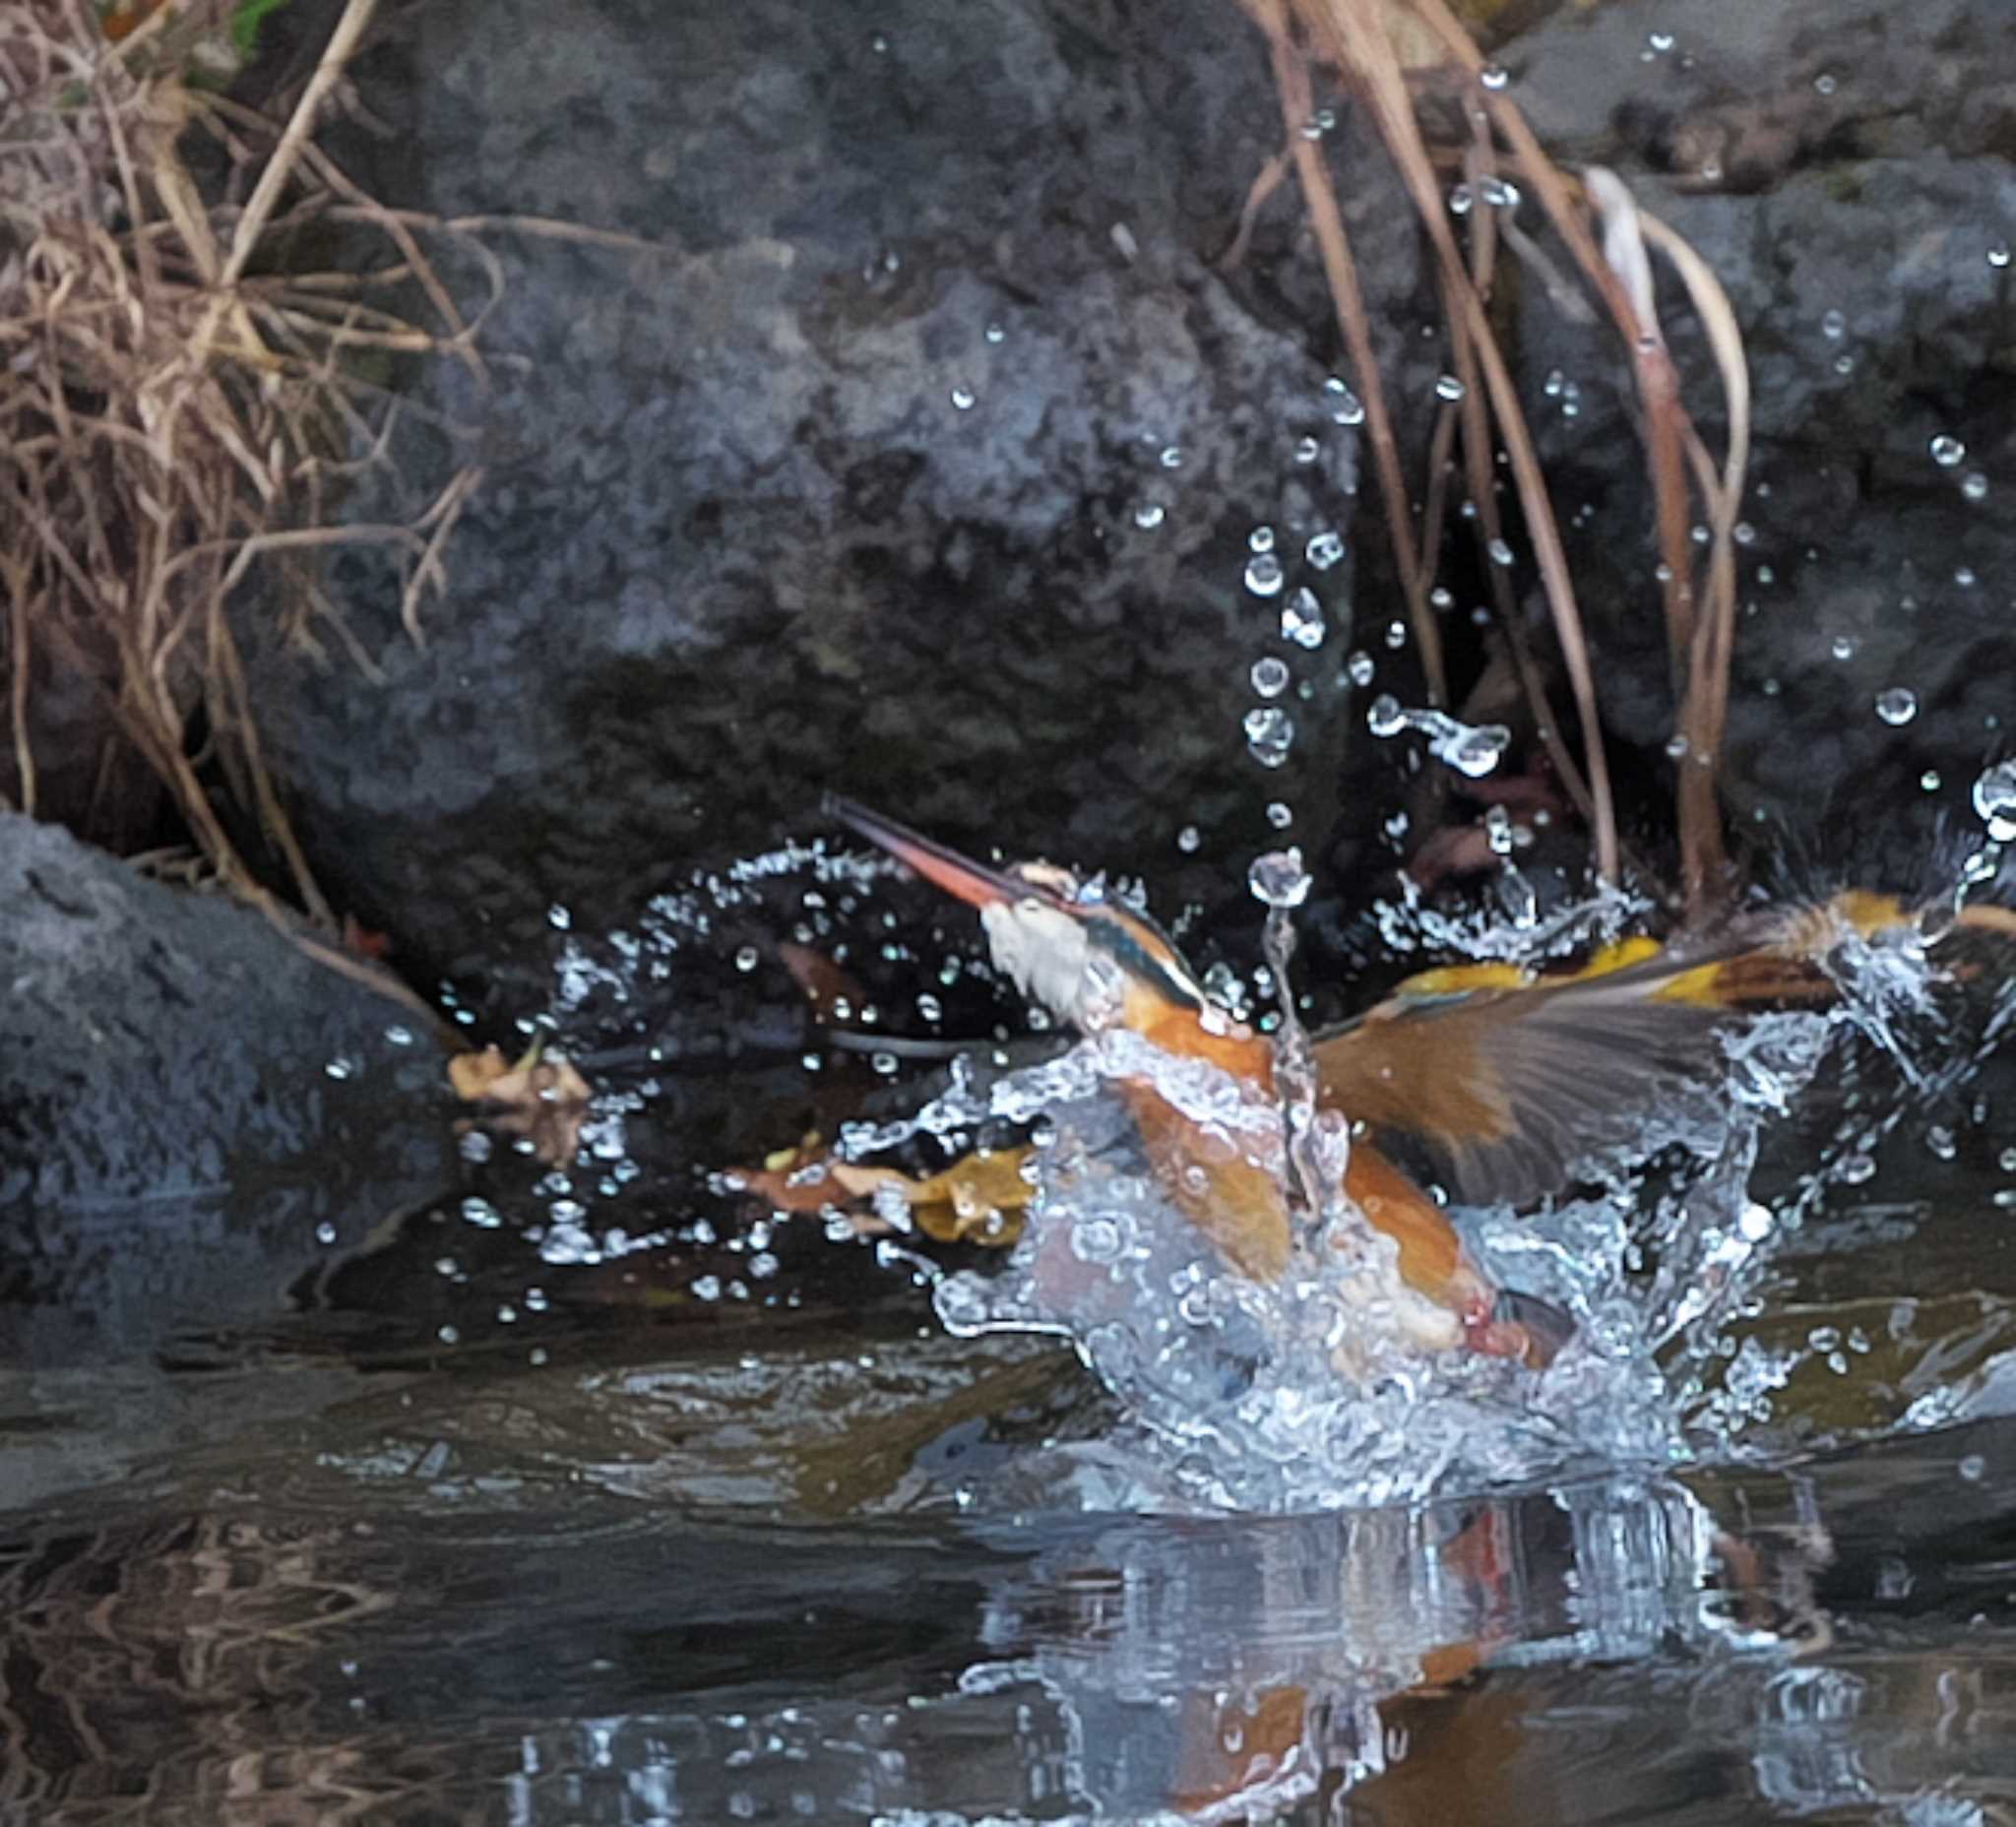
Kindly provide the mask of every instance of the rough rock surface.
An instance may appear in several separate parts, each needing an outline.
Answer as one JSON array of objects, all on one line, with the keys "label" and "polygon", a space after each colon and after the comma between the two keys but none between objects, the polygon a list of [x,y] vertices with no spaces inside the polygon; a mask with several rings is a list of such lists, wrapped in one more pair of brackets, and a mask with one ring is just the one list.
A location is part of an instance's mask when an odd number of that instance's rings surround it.
[{"label": "rough rock surface", "polygon": [[[1621,170],[1644,205],[1686,236],[1722,280],[1748,342],[1755,438],[1726,781],[1738,820],[1862,863],[1924,854],[1927,825],[1941,815],[1966,823],[1970,784],[2016,727],[2016,555],[2004,529],[2011,489],[2011,270],[2016,237],[2016,50],[1999,8],[1964,0],[1902,9],[1865,0],[1732,10],[1711,0],[1625,1],[1589,15],[1565,15],[1505,51],[1515,94],[1552,147]],[[1671,719],[1640,445],[1611,342],[1566,325],[1532,284],[1521,328],[1530,405],[1561,501],[1576,517],[1571,548],[1601,648],[1606,711],[1616,732],[1637,741]],[[1690,402],[1718,444],[1722,399],[1711,356],[1677,285],[1663,285],[1662,308]]]},{"label": "rough rock surface", "polygon": [[[889,4],[550,8],[464,1],[425,8],[359,74],[401,136],[375,155],[380,193],[428,210],[566,218],[648,239],[652,253],[495,231],[506,290],[483,330],[495,384],[486,396],[445,362],[425,382],[487,477],[454,541],[452,590],[425,606],[423,652],[399,631],[393,588],[360,560],[338,567],[338,597],[389,682],[269,651],[260,685],[305,835],[342,902],[400,939],[405,959],[454,969],[539,945],[554,903],[589,927],[618,924],[682,862],[818,830],[820,793],[838,787],[970,844],[991,839],[1156,873],[1166,896],[1194,892],[1266,841],[1269,798],[1331,810],[1354,699],[1342,676],[1352,558],[1319,571],[1301,556],[1312,535],[1352,526],[1357,448],[1316,353],[1334,336],[1291,184],[1269,205],[1250,260],[1227,279],[1213,269],[1281,129],[1261,43],[1234,8],[1205,0],[1155,9]],[[1383,284],[1412,291],[1412,229],[1389,180],[1360,148],[1349,197]],[[1246,588],[1250,535],[1275,529],[1291,593],[1312,586],[1332,624],[1319,653],[1281,642],[1281,602]],[[1245,752],[1253,662],[1272,653],[1292,664],[1293,757],[1271,774]],[[1396,348],[1417,322],[1389,292],[1378,315]],[[1176,834],[1193,824],[1207,835],[1187,881]],[[443,451],[402,446],[413,474]]]},{"label": "rough rock surface", "polygon": [[0,1010],[0,1354],[12,1361],[143,1344],[174,1328],[274,1313],[298,1276],[364,1238],[383,1220],[452,1182],[453,1162],[439,1049],[405,1009],[311,962],[262,917],[221,901],[154,884],[50,827],[0,814],[0,978],[9,990]]}]

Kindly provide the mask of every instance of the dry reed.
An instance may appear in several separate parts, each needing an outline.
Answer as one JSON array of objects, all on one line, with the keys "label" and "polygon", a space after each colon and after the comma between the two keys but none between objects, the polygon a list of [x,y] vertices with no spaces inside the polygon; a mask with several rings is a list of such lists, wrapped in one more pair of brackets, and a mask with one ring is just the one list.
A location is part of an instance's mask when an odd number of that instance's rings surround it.
[{"label": "dry reed", "polygon": [[[1655,536],[1684,750],[1676,804],[1688,911],[1702,918],[1727,887],[1716,776],[1726,720],[1735,598],[1733,538],[1747,456],[1750,402],[1740,332],[1714,274],[1675,233],[1643,212],[1615,176],[1595,170],[1579,183],[1550,161],[1471,36],[1443,0],[1240,0],[1267,35],[1289,138],[1285,158],[1296,172],[1365,409],[1384,513],[1432,700],[1447,696],[1440,638],[1429,608],[1455,443],[1497,615],[1555,771],[1591,828],[1599,872],[1613,880],[1621,856],[1589,649],[1556,518],[1509,364],[1487,310],[1499,230],[1493,208],[1470,210],[1468,259],[1452,227],[1444,188],[1396,42],[1434,44],[1465,79],[1469,143],[1457,155],[1477,196],[1507,172],[1532,194],[1614,326],[1635,380],[1655,510]],[[1367,111],[1408,191],[1432,250],[1461,399],[1443,408],[1429,439],[1429,472],[1418,524],[1402,469],[1346,228],[1326,160],[1300,130],[1312,115],[1312,65],[1332,68]],[[1558,736],[1502,562],[1503,535],[1494,477],[1500,454],[1511,471],[1582,736],[1580,768]],[[1729,448],[1718,466],[1686,410],[1655,308],[1649,249],[1657,249],[1677,272],[1721,370]],[[1697,558],[1690,527],[1697,511],[1710,531],[1705,554]]]},{"label": "dry reed", "polygon": [[[350,0],[286,120],[273,123],[191,85],[165,34],[201,27],[203,7],[160,10],[115,45],[81,0],[0,6],[0,545],[11,745],[20,810],[36,810],[38,773],[31,733],[37,669],[88,679],[102,704],[108,738],[129,742],[164,787],[217,880],[293,927],[245,847],[248,822],[281,861],[289,893],[327,935],[341,928],[290,827],[264,754],[243,658],[226,604],[255,562],[357,540],[392,548],[407,568],[407,627],[418,640],[423,598],[443,587],[442,546],[477,477],[462,471],[411,525],[335,526],[324,517],[360,471],[384,460],[399,403],[362,379],[362,361],[445,349],[482,375],[469,322],[423,253],[413,219],[375,208],[313,141],[376,2]],[[274,271],[276,238],[323,218],[366,222],[391,249],[377,266],[345,274]],[[296,633],[336,611],[307,584],[276,595]],[[227,176],[205,196],[187,158],[198,135],[210,139]]]}]

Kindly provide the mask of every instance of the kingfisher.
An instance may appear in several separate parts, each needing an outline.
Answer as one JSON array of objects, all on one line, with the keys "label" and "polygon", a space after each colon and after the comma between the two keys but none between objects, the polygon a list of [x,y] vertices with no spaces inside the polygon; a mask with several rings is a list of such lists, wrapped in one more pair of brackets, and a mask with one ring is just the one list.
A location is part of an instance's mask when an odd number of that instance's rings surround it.
[{"label": "kingfisher", "polygon": [[[1711,938],[1665,946],[1644,936],[1607,946],[1577,971],[1545,975],[1503,963],[1445,968],[1417,975],[1365,1013],[1313,1039],[1320,1106],[1344,1113],[1354,1126],[1343,1190],[1372,1228],[1395,1241],[1399,1279],[1417,1299],[1409,1331],[1418,1343],[1508,1356],[1544,1367],[1573,1333],[1567,1317],[1538,1297],[1495,1287],[1476,1262],[1443,1205],[1396,1156],[1426,1162],[1446,1196],[1460,1204],[1526,1203],[1561,1189],[1596,1150],[1628,1139],[1666,1091],[1704,1078],[1715,1057],[1712,1039],[1735,1017],[1764,1009],[1826,1005],[1839,993],[1821,961],[1849,931],[1869,937],[1913,923],[1917,916],[1894,897],[1851,890],[1824,904],[1732,923]],[[1207,1061],[1264,1095],[1276,1095],[1276,1043],[1216,1001],[1171,940],[1148,915],[1067,870],[1042,861],[991,867],[854,802],[830,795],[828,814],[977,913],[996,968],[1055,1019],[1087,1034],[1125,1028],[1169,1055]],[[1118,1083],[1156,1177],[1179,1213],[1243,1276],[1270,1283],[1288,1274],[1293,1247],[1293,1215],[1280,1174],[1208,1137],[1143,1078]],[[1977,923],[2001,928],[2008,914],[1985,909]]]}]

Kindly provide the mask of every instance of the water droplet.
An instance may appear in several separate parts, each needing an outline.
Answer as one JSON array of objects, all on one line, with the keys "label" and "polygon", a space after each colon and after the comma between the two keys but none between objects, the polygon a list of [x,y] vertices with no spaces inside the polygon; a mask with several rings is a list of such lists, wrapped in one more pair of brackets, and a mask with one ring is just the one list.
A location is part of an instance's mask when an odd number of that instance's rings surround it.
[{"label": "water droplet", "polygon": [[1249,549],[1256,553],[1266,553],[1274,550],[1277,542],[1274,529],[1270,525],[1262,524],[1251,530],[1248,536]]},{"label": "water droplet", "polygon": [[1305,547],[1305,556],[1309,564],[1318,571],[1328,571],[1344,557],[1345,545],[1342,536],[1334,531],[1325,530],[1311,536]]},{"label": "water droplet", "polygon": [[1445,613],[1453,607],[1454,601],[1453,594],[1445,587],[1438,586],[1430,591],[1428,600],[1431,606],[1439,612]]},{"label": "water droplet", "polygon": [[1286,712],[1277,706],[1265,706],[1248,712],[1242,722],[1250,753],[1263,767],[1278,768],[1286,763],[1293,739],[1293,724]]},{"label": "water droplet", "polygon": [[2016,760],[2005,760],[1989,768],[1980,776],[1974,786],[1972,797],[1976,813],[1987,823],[1989,837],[1997,843],[2016,842]]},{"label": "water droplet", "polygon": [[336,1226],[328,1221],[323,1221],[315,1228],[315,1236],[318,1243],[325,1245],[332,1245],[337,1241],[338,1233]]},{"label": "water droplet", "polygon": [[1362,687],[1370,684],[1375,676],[1375,663],[1371,656],[1362,650],[1355,650],[1348,658],[1345,670],[1351,682],[1355,686]]},{"label": "water droplet", "polygon": [[1005,340],[1005,330],[1003,326],[997,323],[990,323],[984,327],[983,335],[985,342],[991,345],[999,345]]},{"label": "water droplet", "polygon": [[1143,502],[1134,509],[1133,519],[1136,527],[1145,531],[1152,531],[1163,525],[1166,518],[1166,509],[1161,503]]},{"label": "water droplet", "polygon": [[346,1056],[339,1055],[326,1062],[324,1069],[326,1076],[333,1080],[341,1081],[350,1079],[357,1070],[357,1063]]},{"label": "water droplet", "polygon": [[1990,267],[1999,270],[2008,268],[2011,262],[2011,251],[2005,244],[1996,244],[1987,251],[1986,258]]},{"label": "water droplet", "polygon": [[1196,852],[1201,843],[1201,834],[1193,824],[1182,828],[1176,836],[1176,845],[1179,850],[1186,854],[1192,854]]},{"label": "water droplet", "polygon": [[1986,1467],[1984,1458],[1977,1453],[1963,1456],[1956,1464],[1956,1472],[1964,1481],[1978,1482],[1985,1475]]},{"label": "water droplet", "polygon": [[1479,183],[1479,196],[1483,203],[1496,209],[1516,209],[1522,200],[1522,194],[1515,184],[1495,176],[1485,176]]},{"label": "water droplet", "polygon": [[1281,613],[1281,634],[1284,639],[1303,649],[1312,651],[1321,645],[1327,633],[1321,602],[1310,589],[1305,586],[1297,588],[1284,602]]},{"label": "water droplet", "polygon": [[1690,746],[1687,736],[1682,733],[1675,733],[1665,746],[1665,753],[1668,758],[1676,761],[1684,759],[1689,751]]},{"label": "water droplet", "polygon": [[1292,453],[1292,459],[1295,464],[1306,466],[1316,462],[1320,454],[1320,444],[1314,436],[1303,436],[1295,443]]},{"label": "water droplet", "polygon": [[1921,776],[1920,783],[1922,789],[1927,792],[1937,792],[1942,785],[1942,777],[1938,771],[1928,769]]},{"label": "water droplet", "polygon": [[1373,735],[1383,738],[1396,735],[1408,726],[1407,714],[1397,698],[1388,692],[1374,699],[1367,710],[1367,725]]},{"label": "water droplet", "polygon": [[1982,472],[1976,471],[1968,473],[1963,479],[1961,486],[1962,495],[1966,500],[1977,503],[1983,501],[1987,495],[1989,488],[1988,478]]},{"label": "water droplet", "polygon": [[1289,666],[1279,658],[1269,656],[1256,661],[1251,667],[1249,676],[1254,691],[1263,698],[1272,699],[1281,695],[1292,681]]},{"label": "water droplet", "polygon": [[1893,726],[1901,726],[1910,723],[1917,715],[1919,706],[1915,693],[1908,688],[1896,687],[1882,692],[1875,701],[1876,712],[1883,722]]},{"label": "water droplet", "polygon": [[1506,726],[1493,724],[1467,726],[1438,713],[1417,714],[1436,718],[1443,727],[1430,731],[1430,750],[1440,760],[1468,778],[1480,778],[1496,770],[1510,742],[1510,731]]},{"label": "water droplet", "polygon": [[1966,457],[1966,447],[1959,439],[1949,435],[1941,434],[1930,439],[1929,450],[1934,462],[1944,468],[1957,467]]},{"label": "water droplet", "polygon": [[1495,64],[1487,64],[1480,70],[1479,79],[1481,86],[1488,91],[1499,92],[1505,90],[1509,82],[1509,75],[1502,67]]},{"label": "water droplet", "polygon": [[956,410],[963,411],[970,410],[975,406],[976,397],[972,389],[964,385],[955,385],[951,390],[949,396],[951,403]]},{"label": "water droplet", "polygon": [[1836,78],[1827,72],[1814,77],[1813,87],[1816,93],[1824,97],[1834,95],[1838,87]]},{"label": "water droplet", "polygon": [[1254,595],[1263,598],[1270,598],[1279,594],[1284,587],[1285,575],[1280,559],[1271,552],[1257,552],[1249,560],[1245,568],[1244,577],[1246,588]]},{"label": "water droplet", "polygon": [[1264,853],[1256,858],[1249,871],[1249,888],[1256,899],[1272,908],[1291,909],[1303,905],[1311,886],[1311,879],[1303,866],[1302,855],[1298,846],[1282,850]]},{"label": "water droplet", "polygon": [[1653,31],[1648,33],[1648,45],[1654,52],[1663,54],[1671,50],[1674,42],[1673,33],[1662,31]]},{"label": "water droplet", "polygon": [[568,930],[571,926],[571,913],[564,905],[554,904],[547,911],[548,924],[556,930]]},{"label": "water droplet", "polygon": [[1280,801],[1273,801],[1266,806],[1266,816],[1270,825],[1279,830],[1286,830],[1292,822],[1292,810],[1287,803]]},{"label": "water droplet", "polygon": [[1405,646],[1407,638],[1407,631],[1405,623],[1397,619],[1389,622],[1384,632],[1384,642],[1388,649],[1397,651]]},{"label": "water droplet", "polygon": [[1159,463],[1165,470],[1174,470],[1180,468],[1183,461],[1183,453],[1180,446],[1171,444],[1163,448],[1159,455]]},{"label": "water droplet", "polygon": [[1852,636],[1837,636],[1831,644],[1830,651],[1834,660],[1845,662],[1853,658],[1858,650],[1858,643]]},{"label": "water droplet", "polygon": [[1977,575],[1972,567],[1964,565],[1957,568],[1953,575],[1955,586],[1964,589],[1972,589],[1978,581]]},{"label": "water droplet", "polygon": [[1738,1220],[1738,1228],[1745,1240],[1755,1244],[1767,1240],[1775,1228],[1775,1215],[1761,1203],[1751,1202],[1745,1206]]},{"label": "water droplet", "polygon": [[1447,205],[1450,212],[1459,217],[1467,215],[1473,207],[1474,201],[1473,193],[1468,183],[1459,182],[1452,187],[1448,194]]},{"label": "water droplet", "polygon": [[734,962],[737,971],[745,974],[754,970],[759,962],[759,955],[755,946],[743,946],[735,953]]},{"label": "water droplet", "polygon": [[1460,401],[1464,398],[1466,391],[1464,384],[1457,376],[1445,373],[1438,377],[1435,386],[1436,396],[1443,401],[1452,403]]},{"label": "water droplet", "polygon": [[1338,377],[1332,376],[1325,384],[1325,391],[1331,399],[1330,415],[1332,422],[1342,426],[1353,427],[1364,423],[1365,410],[1362,403],[1353,390]]},{"label": "water droplet", "polygon": [[1487,553],[1492,563],[1504,567],[1510,567],[1514,562],[1514,554],[1509,544],[1501,538],[1493,538],[1488,542]]},{"label": "water droplet", "polygon": [[2002,1150],[1998,1157],[1998,1166],[2004,1171],[2016,1172],[2016,1147],[2010,1147]]}]

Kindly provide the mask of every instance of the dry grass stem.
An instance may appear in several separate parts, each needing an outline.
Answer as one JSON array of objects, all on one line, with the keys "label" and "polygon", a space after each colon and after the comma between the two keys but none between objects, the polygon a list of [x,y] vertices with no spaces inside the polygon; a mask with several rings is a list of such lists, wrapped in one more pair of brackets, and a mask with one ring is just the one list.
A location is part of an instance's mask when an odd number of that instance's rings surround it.
[{"label": "dry grass stem", "polygon": [[1315,112],[1307,61],[1292,35],[1287,9],[1290,0],[1242,0],[1269,38],[1288,144],[1315,234],[1340,326],[1359,389],[1398,577],[1407,596],[1410,619],[1418,645],[1430,703],[1442,706],[1448,695],[1439,629],[1433,618],[1418,556],[1411,507],[1398,441],[1371,339],[1369,321],[1338,200],[1320,146],[1301,131]]},{"label": "dry grass stem", "polygon": [[[1393,540],[1418,629],[1423,626],[1445,521],[1452,455],[1460,440],[1465,489],[1495,610],[1556,774],[1591,827],[1600,872],[1614,878],[1621,858],[1591,658],[1556,518],[1509,365],[1487,316],[1498,233],[1514,244],[1566,317],[1592,322],[1586,302],[1544,250],[1483,201],[1471,209],[1469,260],[1459,248],[1402,57],[1435,45],[1475,86],[1461,102],[1471,137],[1462,158],[1474,195],[1482,196],[1501,164],[1518,173],[1612,322],[1626,351],[1641,408],[1664,605],[1685,747],[1677,803],[1688,907],[1701,915],[1723,888],[1726,870],[1715,775],[1726,723],[1735,597],[1733,541],[1747,458],[1749,406],[1741,334],[1714,274],[1672,231],[1646,215],[1612,174],[1595,170],[1579,185],[1549,161],[1514,101],[1485,78],[1484,56],[1443,0],[1241,0],[1267,35],[1294,160],[1345,339],[1361,370],[1368,428],[1388,515]],[[1319,150],[1298,135],[1309,108],[1311,51],[1338,69],[1366,107],[1433,249],[1460,400],[1436,419],[1418,538],[1398,471],[1397,444],[1370,362],[1364,308],[1337,203]],[[1510,470],[1580,726],[1586,776],[1555,730],[1506,569],[1496,474],[1500,455]],[[1693,425],[1658,319],[1652,255],[1656,250],[1677,271],[1721,368],[1730,449],[1718,467]],[[1424,666],[1440,681],[1440,642],[1422,639]],[[1692,530],[1697,510],[1710,532],[1698,569]]]},{"label": "dry grass stem", "polygon": [[[224,0],[158,9],[116,46],[105,41],[92,9],[71,0],[64,7],[0,5],[0,541],[12,761],[20,803],[34,808],[47,779],[33,751],[34,670],[62,667],[92,683],[113,728],[167,791],[220,884],[282,916],[245,843],[255,826],[291,893],[327,932],[340,926],[290,827],[265,755],[243,655],[225,606],[259,560],[287,564],[342,543],[387,549],[404,560],[402,619],[416,642],[424,598],[446,589],[444,548],[480,473],[458,472],[410,524],[327,525],[341,493],[387,467],[402,404],[372,369],[399,355],[453,351],[482,379],[474,329],[425,252],[441,226],[421,215],[378,209],[312,137],[373,15],[375,0],[348,0],[306,86],[282,126],[182,82],[173,37],[228,18]],[[393,256],[374,270],[287,276],[271,252],[275,239],[323,220],[377,232]],[[352,662],[382,677],[324,591],[307,578],[277,594],[282,630],[333,627]],[[227,157],[245,204],[207,200],[181,155],[186,135],[201,131]],[[100,788],[118,775],[109,738],[95,768]],[[484,249],[494,303],[503,272]]]}]

